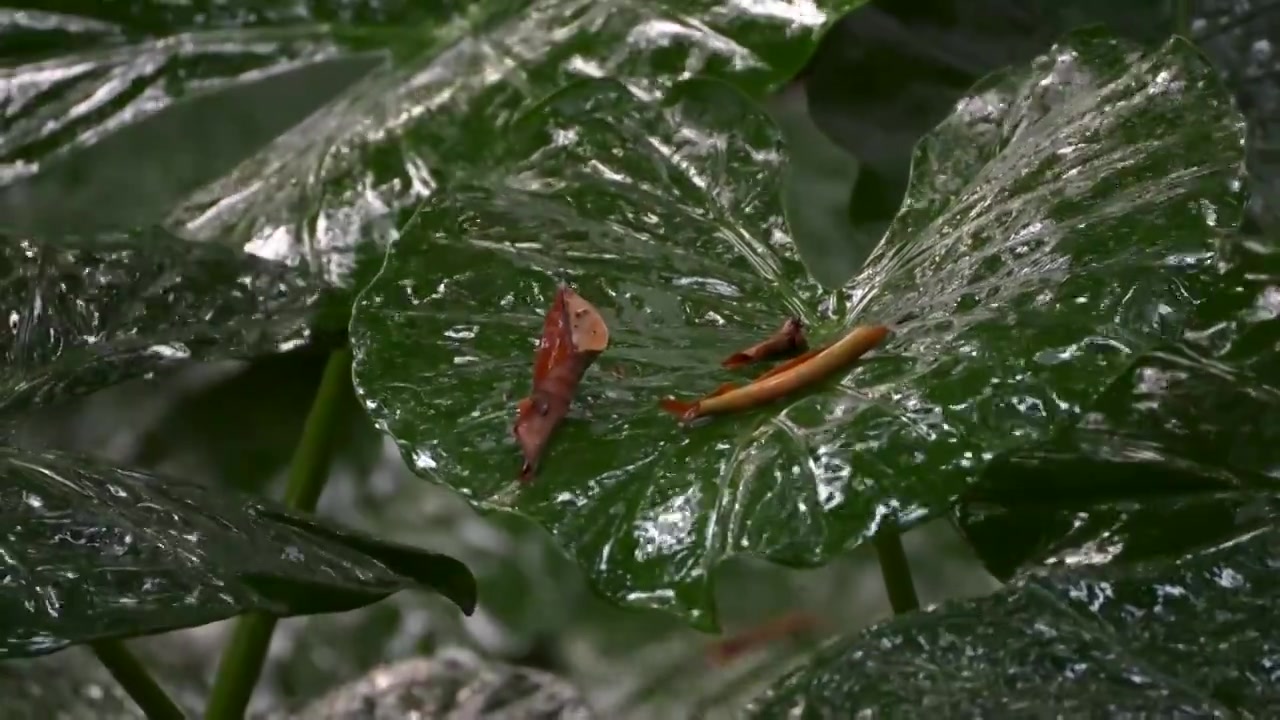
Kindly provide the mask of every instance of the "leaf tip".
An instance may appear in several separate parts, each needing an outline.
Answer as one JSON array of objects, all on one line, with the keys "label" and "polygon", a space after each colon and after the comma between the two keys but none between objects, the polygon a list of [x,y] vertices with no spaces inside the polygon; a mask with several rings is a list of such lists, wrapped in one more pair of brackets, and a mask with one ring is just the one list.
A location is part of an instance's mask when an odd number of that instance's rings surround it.
[{"label": "leaf tip", "polygon": [[466,617],[473,616],[478,603],[478,585],[474,575],[464,562],[448,556],[440,555],[436,557],[436,565],[431,574],[428,585],[455,604]]}]

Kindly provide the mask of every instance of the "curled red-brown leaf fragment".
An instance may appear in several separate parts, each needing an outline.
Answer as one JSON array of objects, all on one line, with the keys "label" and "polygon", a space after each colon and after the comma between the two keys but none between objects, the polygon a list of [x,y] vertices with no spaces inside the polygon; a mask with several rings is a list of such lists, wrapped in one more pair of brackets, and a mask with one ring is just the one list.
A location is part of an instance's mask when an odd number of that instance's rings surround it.
[{"label": "curled red-brown leaf fragment", "polygon": [[749,364],[779,357],[795,352],[804,352],[808,346],[804,333],[804,324],[799,317],[792,316],[786,319],[782,326],[766,339],[745,349],[731,355],[722,361],[721,365],[728,369],[738,368]]},{"label": "curled red-brown leaf fragment", "polygon": [[545,317],[542,335],[535,356],[531,394],[519,401],[513,431],[525,459],[519,476],[522,483],[531,481],[555,429],[567,415],[578,385],[584,373],[609,344],[609,330],[595,307],[567,286],[561,284]]}]

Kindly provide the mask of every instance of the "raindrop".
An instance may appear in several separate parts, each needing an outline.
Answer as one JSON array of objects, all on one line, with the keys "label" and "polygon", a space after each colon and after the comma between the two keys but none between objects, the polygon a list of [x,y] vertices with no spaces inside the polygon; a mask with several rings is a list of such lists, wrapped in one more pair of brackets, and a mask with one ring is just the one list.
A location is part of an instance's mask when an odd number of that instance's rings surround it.
[{"label": "raindrop", "polygon": [[424,449],[418,449],[413,456],[413,464],[415,468],[422,470],[432,470],[437,467],[437,463],[428,451]]},{"label": "raindrop", "polygon": [[1257,63],[1262,63],[1267,61],[1272,55],[1272,46],[1270,41],[1265,38],[1256,40],[1251,46],[1250,53],[1253,61]]},{"label": "raindrop", "polygon": [[1245,584],[1245,578],[1239,573],[1230,568],[1223,567],[1214,570],[1214,579],[1221,587],[1232,589],[1243,587]]},{"label": "raindrop", "polygon": [[107,548],[108,552],[116,557],[120,557],[128,553],[133,546],[134,540],[132,533],[125,533],[117,542],[109,544]]}]

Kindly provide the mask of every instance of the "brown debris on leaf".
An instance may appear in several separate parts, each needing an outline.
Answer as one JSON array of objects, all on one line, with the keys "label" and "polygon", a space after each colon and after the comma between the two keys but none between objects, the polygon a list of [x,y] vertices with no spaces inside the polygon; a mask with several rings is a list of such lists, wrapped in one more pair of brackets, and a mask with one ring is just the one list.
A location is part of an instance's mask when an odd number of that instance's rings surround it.
[{"label": "brown debris on leaf", "polygon": [[517,417],[512,430],[522,450],[524,461],[520,474],[521,482],[530,482],[536,473],[538,465],[555,430],[566,416],[582,376],[598,356],[609,346],[609,330],[596,308],[567,286],[561,284],[545,317],[542,334],[534,362],[532,391],[517,404]]},{"label": "brown debris on leaf", "polygon": [[837,342],[810,350],[767,371],[745,385],[723,384],[710,393],[696,400],[682,400],[672,397],[665,397],[659,400],[660,406],[683,423],[707,416],[748,410],[803,390],[847,368],[863,355],[878,346],[892,331],[885,325],[861,325],[853,328]]},{"label": "brown debris on leaf", "polygon": [[766,339],[745,349],[730,355],[720,364],[727,369],[733,369],[757,362],[768,360],[806,350],[808,346],[804,331],[804,324],[799,317],[792,316],[786,319],[782,326]]}]

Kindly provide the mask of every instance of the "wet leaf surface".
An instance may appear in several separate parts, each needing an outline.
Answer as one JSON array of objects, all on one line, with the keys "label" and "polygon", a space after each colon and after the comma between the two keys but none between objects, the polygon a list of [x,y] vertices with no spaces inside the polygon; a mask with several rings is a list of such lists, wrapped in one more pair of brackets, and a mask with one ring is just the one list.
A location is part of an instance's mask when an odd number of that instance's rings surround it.
[{"label": "wet leaf surface", "polygon": [[[803,65],[827,25],[862,0],[832,0],[796,7],[665,0],[659,3],[631,0],[604,8],[583,0],[528,0],[520,3],[450,4],[383,3],[375,7],[343,2],[296,4],[236,3],[203,9],[75,5],[85,16],[40,15],[24,27],[0,26],[0,32],[34,46],[67,48],[53,60],[39,55],[0,74],[23,88],[5,109],[15,119],[14,130],[0,137],[0,178],[51,187],[59,166],[84,167],[87,148],[100,140],[114,147],[97,151],[103,159],[130,152],[158,159],[150,165],[160,169],[200,151],[186,145],[135,142],[125,132],[154,113],[184,114],[180,99],[193,89],[222,89],[227,98],[249,95],[275,82],[268,76],[288,70],[316,77],[315,87],[340,87],[345,71],[322,72],[324,63],[337,67],[357,61],[351,53],[372,49],[388,50],[394,61],[371,72],[325,107],[213,182],[190,191],[163,185],[147,201],[156,208],[184,195],[165,215],[167,225],[184,237],[232,244],[271,259],[302,261],[328,281],[346,284],[361,269],[376,272],[381,254],[360,255],[361,244],[386,244],[423,199],[465,167],[485,164],[489,145],[502,142],[500,126],[528,102],[539,100],[572,80],[609,75],[658,98],[674,83],[696,74],[726,79],[757,97],[788,79]],[[257,111],[275,129],[289,112],[270,103]],[[225,110],[242,120],[255,114],[238,102]],[[123,207],[104,216],[141,212]],[[159,36],[181,32],[182,43]]]},{"label": "wet leaf surface", "polygon": [[[64,234],[114,231],[159,223],[187,196],[235,168],[385,60],[382,55],[368,54],[328,58],[307,58],[297,67],[276,69],[265,77],[252,76],[205,91],[197,86],[189,98],[179,94],[173,103],[138,118],[85,146],[62,142],[55,145],[59,152],[38,163],[39,172],[17,180],[0,189],[0,222],[12,232],[56,238]],[[104,79],[99,73],[86,73],[71,87],[57,88],[64,102],[48,108],[51,115],[61,104],[62,116],[48,117],[41,113],[26,114],[0,141],[20,156],[58,139],[58,131],[73,132],[75,111],[70,108],[83,92],[100,92]],[[145,63],[145,53],[120,52],[119,62],[138,71],[141,77],[127,79],[140,83],[157,79],[164,62]]]},{"label": "wet leaf surface", "polygon": [[69,455],[32,453],[0,448],[0,512],[5,530],[0,540],[0,658],[47,654],[71,645],[109,638],[131,637],[204,624],[252,610],[287,616],[342,611],[364,606],[400,590],[417,586],[433,588],[470,613],[475,604],[475,582],[466,566],[449,557],[382,541],[293,512],[276,503],[201,485],[112,467]]},{"label": "wet leaf surface", "polygon": [[[109,4],[65,3],[65,14],[29,10],[0,16],[0,41],[11,64],[0,70],[0,80],[12,89],[0,102],[7,121],[0,140],[0,229],[57,240],[67,230],[83,234],[161,223],[181,237],[227,244],[266,258],[306,264],[316,277],[346,279],[334,269],[353,266],[359,234],[322,247],[293,247],[272,231],[236,238],[217,223],[254,213],[239,202],[242,195],[274,177],[285,157],[300,164],[325,162],[333,118],[317,110],[386,59],[382,53],[358,53],[362,49],[395,50],[398,35],[388,31],[380,44],[361,40],[358,25],[326,26],[318,23],[357,6],[347,3],[282,6],[272,3],[220,3],[216,7],[144,3]],[[350,18],[377,24],[407,17],[422,19],[418,12],[379,18],[352,11]],[[192,196],[217,199],[174,223]],[[308,208],[294,203],[288,226],[294,227]],[[244,184],[233,187],[218,182],[229,174]],[[282,184],[296,186],[303,176],[290,176]],[[298,146],[315,141],[309,155]]]},{"label": "wet leaf surface", "polygon": [[4,367],[0,374],[0,408],[11,420],[23,409],[52,402],[63,397],[87,394],[130,378],[142,376],[188,363],[279,352],[311,340],[324,341],[332,333],[313,326],[319,294],[295,269],[218,245],[190,243],[153,228],[129,233],[40,241],[19,235],[0,235],[0,296],[9,328],[3,339]]},{"label": "wet leaf surface", "polygon": [[1095,564],[1138,561],[1151,556],[1206,547],[1265,523],[1280,498],[1280,483],[1274,476],[1280,445],[1276,429],[1280,420],[1280,371],[1273,348],[1278,328],[1272,301],[1275,273],[1265,273],[1265,260],[1275,268],[1274,250],[1249,242],[1234,255],[1238,267],[1252,266],[1245,279],[1210,301],[1227,315],[1188,341],[1140,356],[1098,399],[1082,419],[1039,446],[1012,452],[988,465],[960,508],[960,525],[977,551],[997,576],[1008,577],[1041,564]]},{"label": "wet leaf surface", "polygon": [[[1054,427],[1074,422],[1090,399],[1134,357],[1187,326],[1199,300],[1219,290],[1214,241],[1240,218],[1240,130],[1229,101],[1194,48],[1178,40],[1147,56],[1095,33],[1082,33],[1026,68],[995,77],[974,92],[920,147],[905,209],[846,292],[825,295],[800,264],[779,209],[781,150],[773,125],[743,97],[716,83],[689,81],[652,103],[607,80],[573,86],[509,124],[485,156],[488,175],[452,183],[421,210],[391,249],[382,272],[358,301],[352,326],[357,387],[376,421],[398,440],[410,465],[434,481],[451,485],[482,507],[513,505],[548,528],[609,598],[662,607],[708,624],[710,573],[720,558],[743,551],[795,566],[819,563],[888,521],[908,521],[946,507],[996,453],[1045,438]],[[839,383],[787,404],[689,429],[679,428],[655,406],[662,394],[699,395],[730,378],[716,366],[726,353],[757,340],[791,312],[812,325],[811,340],[831,340],[852,323],[915,318]],[[613,345],[583,381],[580,420],[561,429],[537,483],[513,497],[508,492],[518,464],[509,435],[514,404],[526,391],[540,315],[558,279],[567,279],[606,316]]]},{"label": "wet leaf surface", "polygon": [[1007,66],[1021,66],[1048,49],[1061,34],[1099,23],[1118,36],[1153,48],[1166,41],[1174,26],[1170,4],[1161,0],[1138,0],[1122,3],[1088,0],[932,0],[926,3],[905,3],[892,0],[872,0],[838,20],[822,40],[802,76],[814,122],[860,166],[850,189],[855,234],[879,236],[898,210],[907,188],[911,156],[918,140],[942,121],[976,81]]},{"label": "wet leaf surface", "polygon": [[[485,113],[465,92],[452,96],[451,88],[487,87],[503,113],[597,67],[623,69],[628,81],[658,95],[688,68],[729,77],[761,77],[759,68],[736,59],[765,56],[769,44],[746,40],[742,28],[769,26],[780,47],[812,48],[811,9],[790,17],[770,16],[779,4],[736,5],[736,11],[760,14],[756,23],[723,23],[722,5],[707,4],[708,15],[679,3],[660,22],[617,22],[621,29],[671,30],[666,36],[614,33],[609,22],[579,23],[577,2],[537,3],[541,24],[525,21],[522,6],[494,22],[440,21],[476,4],[322,0],[285,4],[247,0],[212,3],[131,2],[105,3],[59,0],[58,9],[78,16],[0,10],[0,38],[9,89],[0,136],[18,128],[51,131],[0,159],[0,183],[43,169],[74,168],[78,151],[114,139],[114,129],[128,129],[199,92],[244,89],[334,61],[363,48],[390,49],[397,64],[366,80],[233,174],[235,178],[202,190],[172,216],[182,234],[292,260],[305,259],[333,279],[382,265],[377,249],[353,260],[351,251],[393,238],[416,204],[466,160],[467,149],[441,164],[426,137],[452,141],[450,113],[461,114],[484,154]],[[288,677],[265,675],[259,689],[270,699],[274,690],[296,699],[359,670],[359,664],[422,638],[358,614],[329,617],[295,630],[307,639],[287,653]],[[1198,546],[1237,526],[1237,512],[1254,523],[1254,495],[1244,491],[1218,506],[1216,495],[1158,496],[1113,502],[1107,511],[1141,513],[1147,521],[1122,525],[1124,560]],[[1192,27],[1213,60],[1250,88],[1240,98],[1250,119],[1274,109],[1274,54],[1256,29],[1275,19],[1262,0],[1197,2]],[[881,76],[889,92],[853,109],[884,120],[857,125],[859,138],[882,138],[925,117],[907,102],[908,114],[887,107],[925,80],[891,52],[887,61],[868,70],[836,61],[837,102]],[[420,510],[437,502],[397,494],[389,507],[384,482],[354,483],[332,482],[331,511],[345,505],[352,492],[365,494],[369,523],[402,536],[424,525]],[[885,3],[925,24],[951,9],[970,10],[986,22],[997,4],[1021,13],[1037,3],[1066,14],[1097,7],[1112,13],[1158,3],[1071,2],[1065,3],[977,2]],[[133,163],[139,186],[152,160],[198,157],[202,148],[163,146],[137,131],[116,155]],[[963,64],[971,53],[1009,48],[1008,37],[980,36],[967,48],[955,28],[942,30],[922,46],[925,53],[946,49]],[[539,576],[544,603],[527,603],[519,593],[499,592],[522,627],[548,603],[580,624],[587,621]],[[877,51],[893,33],[878,31],[858,42],[834,38],[837,49]],[[135,195],[106,209],[124,215],[145,210],[151,198]],[[947,112],[954,99],[932,88],[922,95]],[[329,645],[351,646],[361,647],[335,666]],[[788,206],[791,231],[806,254],[804,231]],[[901,143],[899,179],[905,182],[907,149],[915,137]],[[280,387],[270,387],[263,402],[281,404]],[[546,32],[552,26],[582,29],[581,35]],[[789,161],[794,169],[799,154],[787,135]],[[188,659],[204,653],[183,647],[176,655]],[[1023,535],[1005,535],[1005,546],[1020,544]],[[564,41],[574,52],[557,54],[553,46]],[[490,571],[510,576],[506,560]],[[1017,514],[1022,521],[1032,514],[1024,503]],[[916,569],[936,581],[940,575],[925,567]],[[842,607],[860,607],[858,600],[841,599]],[[417,596],[396,598],[416,608]],[[1231,52],[1213,52],[1219,39]],[[806,198],[804,186],[785,189]],[[637,655],[631,642],[620,655]],[[810,269],[818,279],[828,265]],[[1089,506],[1090,523],[1101,516]],[[647,62],[650,55],[675,61]],[[93,220],[78,213],[66,220]]]},{"label": "wet leaf surface", "polygon": [[1033,714],[1046,708],[1071,716],[1265,713],[1279,701],[1273,671],[1280,658],[1280,637],[1269,620],[1280,595],[1280,578],[1274,570],[1280,559],[1280,532],[1273,525],[1207,551],[1135,567],[1065,570],[1019,581],[994,595],[976,600],[945,604],[931,611],[906,616],[825,648],[811,661],[779,682],[755,709],[754,717],[773,718],[803,712],[804,717],[852,717],[865,710],[879,713],[945,711],[963,707],[968,714]]}]

